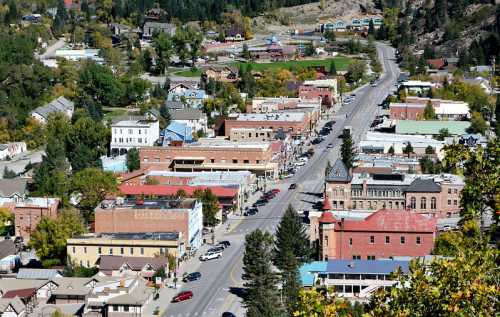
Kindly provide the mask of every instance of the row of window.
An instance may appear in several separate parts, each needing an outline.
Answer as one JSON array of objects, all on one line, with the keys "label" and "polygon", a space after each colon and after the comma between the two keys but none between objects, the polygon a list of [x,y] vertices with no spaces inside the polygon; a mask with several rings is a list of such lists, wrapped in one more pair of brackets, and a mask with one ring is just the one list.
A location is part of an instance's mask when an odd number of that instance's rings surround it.
[{"label": "row of window", "polygon": [[[367,196],[370,197],[402,197],[404,193],[398,190],[379,190],[369,189],[367,192]],[[351,195],[354,197],[360,197],[364,196],[363,191],[362,189],[355,189],[351,190]]]},{"label": "row of window", "polygon": [[[125,143],[135,143],[136,141],[136,139],[134,138],[114,138],[114,143],[124,143],[124,139],[125,141]],[[146,138],[142,139],[143,138],[137,138],[137,143],[142,143],[146,144],[147,143],[147,139]]]},{"label": "row of window", "polygon": [[[453,191],[454,194],[458,194],[458,189],[456,188],[454,188]],[[452,188],[448,188],[448,194],[452,194]]]},{"label": "row of window", "polygon": [[[246,159],[242,160],[234,159],[232,159],[231,163],[236,164],[241,163],[245,164],[249,164],[251,163],[250,160]],[[217,162],[216,161],[215,159],[210,159],[210,163],[226,163],[228,161],[224,159],[222,159]],[[158,163],[161,161],[159,157],[155,157],[153,162],[157,162]],[[149,162],[149,158],[148,157],[144,157],[143,160],[145,162]],[[260,164],[261,160],[255,160],[255,164]],[[192,163],[187,163],[190,164],[194,164],[194,162]],[[193,160],[189,161],[192,162],[192,161]]]},{"label": "row of window", "polygon": [[[425,197],[421,197],[420,202],[420,209],[424,210],[427,209],[427,198]],[[430,203],[430,209],[434,210],[436,209],[437,199],[434,197],[432,197]],[[410,208],[412,209],[416,209],[416,199],[415,197],[411,197],[410,200]]]},{"label": "row of window", "polygon": [[[113,133],[116,134],[124,134],[123,131],[123,129],[117,129],[115,128]],[[143,133],[142,132],[145,134],[147,134],[147,129],[142,130],[140,129],[135,130],[137,131],[139,135]],[[134,134],[134,129],[128,129],[128,134],[131,135],[129,134]]]},{"label": "row of window", "polygon": [[[119,253],[117,254],[124,255],[125,253],[125,247],[114,248],[110,247],[109,249],[108,247],[108,253],[109,255],[113,255],[114,251],[114,249],[118,249]],[[129,255],[133,255],[135,251],[135,249],[139,249],[139,253],[140,255],[144,255],[144,248],[142,247],[138,248],[130,247],[129,250]],[[162,254],[166,254],[166,248],[162,247],[160,248],[159,249],[159,253]],[[99,255],[103,254],[103,247],[98,247],[98,253]],[[73,246],[72,249],[72,253],[76,255],[76,248],[78,247]],[[85,245],[83,248],[83,253],[87,255],[87,248]]]},{"label": "row of window", "polygon": [[377,208],[379,203],[381,203],[383,208],[393,209],[393,207],[396,209],[403,209],[405,208],[405,204],[406,203],[397,201],[395,202],[391,201],[387,202],[381,201],[382,202],[372,201],[367,201],[365,206],[364,201],[353,201],[353,209],[362,209],[366,207],[366,208],[371,209],[375,209]]},{"label": "row of window", "polygon": [[[417,235],[415,241],[416,245],[421,245],[422,241],[422,237],[418,236]],[[369,243],[371,244],[375,244],[375,235],[374,237],[373,235],[369,237]],[[404,236],[400,236],[400,244],[406,244],[406,237]],[[389,236],[385,236],[385,244],[390,244],[391,242],[391,237]],[[349,245],[352,245],[353,243],[353,238],[349,238]],[[327,239],[326,242],[327,244]]]}]

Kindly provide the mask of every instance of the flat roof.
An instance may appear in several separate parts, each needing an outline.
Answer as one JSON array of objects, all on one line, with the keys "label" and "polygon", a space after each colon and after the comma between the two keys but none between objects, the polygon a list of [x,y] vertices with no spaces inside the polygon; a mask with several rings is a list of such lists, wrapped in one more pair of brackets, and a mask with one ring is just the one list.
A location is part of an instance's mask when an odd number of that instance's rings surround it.
[{"label": "flat roof", "polygon": [[206,138],[201,138],[195,143],[191,143],[183,146],[187,148],[204,147],[230,148],[260,149],[267,150],[270,146],[270,142],[260,141],[262,142],[236,142],[224,139]]},{"label": "flat roof", "polygon": [[460,135],[467,134],[467,131],[471,124],[470,122],[466,121],[451,121],[423,120],[419,121],[413,120],[396,120],[396,133],[407,134],[439,135],[441,129],[448,129],[448,132],[452,135]]},{"label": "flat roof", "polygon": [[405,273],[408,272],[409,266],[409,261],[385,260],[342,260],[334,260],[328,261],[325,273],[355,274],[383,274],[387,275],[395,271],[400,267]]},{"label": "flat roof", "polygon": [[[193,209],[197,200],[192,198],[174,199],[141,199],[118,198],[113,200],[105,200],[100,204],[100,208],[105,210],[110,209],[121,209],[125,208],[132,209],[156,209],[176,211]],[[153,189],[164,187],[164,185],[143,185],[139,186],[130,185],[129,191],[139,194],[143,193],[146,194],[150,194]],[[126,184],[123,188],[128,188]],[[148,189],[147,186],[153,187]]]},{"label": "flat roof", "polygon": [[112,124],[111,127],[149,127],[157,122],[158,121],[146,120],[122,120]]},{"label": "flat roof", "polygon": [[70,239],[81,239],[85,240],[94,239],[101,239],[124,240],[148,240],[169,241],[173,241],[178,240],[179,236],[179,232],[155,232],[153,233],[104,233],[78,236]]},{"label": "flat roof", "polygon": [[299,122],[304,120],[305,116],[305,112],[274,112],[272,113],[259,113],[243,114],[239,114],[235,117],[237,121],[299,121]]}]

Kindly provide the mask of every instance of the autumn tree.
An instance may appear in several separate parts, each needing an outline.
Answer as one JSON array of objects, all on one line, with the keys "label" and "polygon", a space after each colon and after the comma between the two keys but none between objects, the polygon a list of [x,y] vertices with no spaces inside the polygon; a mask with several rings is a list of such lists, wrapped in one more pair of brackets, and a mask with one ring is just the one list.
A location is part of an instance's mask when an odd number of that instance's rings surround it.
[{"label": "autumn tree", "polygon": [[[294,311],[292,316],[297,317],[361,317],[363,313],[363,306],[357,302],[353,305],[347,300],[335,297],[332,290],[319,290],[315,288],[303,289],[299,292],[299,297]],[[325,296],[326,291],[331,294],[329,296]]]},{"label": "autumn tree", "polygon": [[428,101],[424,109],[423,118],[426,120],[432,120],[436,119],[436,114],[433,105],[431,101]]},{"label": "autumn tree", "polygon": [[347,81],[351,83],[356,83],[360,81],[364,75],[366,71],[366,63],[363,61],[358,60],[354,59],[349,65],[347,71],[346,77]]}]

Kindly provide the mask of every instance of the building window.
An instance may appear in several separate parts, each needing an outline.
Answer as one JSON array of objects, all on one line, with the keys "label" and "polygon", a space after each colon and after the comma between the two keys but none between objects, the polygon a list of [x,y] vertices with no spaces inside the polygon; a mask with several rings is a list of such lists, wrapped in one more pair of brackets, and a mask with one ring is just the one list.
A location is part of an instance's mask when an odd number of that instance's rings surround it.
[{"label": "building window", "polygon": [[133,255],[134,253],[134,248],[130,248],[130,254]]},{"label": "building window", "polygon": [[138,143],[142,143],[142,138],[138,138]]},{"label": "building window", "polygon": [[361,255],[354,255],[352,256],[353,260],[361,260]]},{"label": "building window", "polygon": [[233,159],[232,161],[234,164],[238,163],[238,160],[237,159]]},{"label": "building window", "polygon": [[375,255],[368,255],[367,258],[367,260],[375,260]]},{"label": "building window", "polygon": [[393,208],[393,204],[392,201],[389,201],[389,209],[392,209]]},{"label": "building window", "polygon": [[133,134],[133,133],[132,129],[128,129],[128,134]]},{"label": "building window", "polygon": [[458,203],[458,201],[456,200],[454,200],[453,203],[456,207]]},{"label": "building window", "polygon": [[390,243],[390,236],[385,236],[385,243],[388,244]]},{"label": "building window", "polygon": [[426,199],[427,198],[423,197],[421,199],[420,205],[420,209],[421,209],[425,210],[426,208]]},{"label": "building window", "polygon": [[327,245],[328,247],[328,236],[325,236],[324,242],[326,247]]},{"label": "building window", "polygon": [[244,160],[244,164],[249,164],[249,160]]},{"label": "building window", "polygon": [[452,193],[452,189],[450,188],[448,188],[448,194],[451,194]]},{"label": "building window", "polygon": [[353,201],[353,209],[356,209],[357,207],[356,201]]},{"label": "building window", "polygon": [[144,248],[142,247],[141,246],[140,251],[141,255],[144,255]]},{"label": "building window", "polygon": [[349,245],[352,245],[352,241],[353,242],[352,238],[349,238]]},{"label": "building window", "polygon": [[433,197],[431,199],[431,206],[430,206],[432,210],[435,210],[436,208],[436,199],[437,198]]},{"label": "building window", "polygon": [[418,236],[416,238],[416,244],[419,245],[421,244],[421,238],[422,237]]},{"label": "building window", "polygon": [[458,189],[456,187],[454,190],[454,194],[457,194],[458,193]]},{"label": "building window", "polygon": [[88,264],[85,266],[90,267],[90,263],[88,259],[86,264]]},{"label": "building window", "polygon": [[80,261],[80,267],[84,266],[83,265],[83,261],[81,259]]},{"label": "building window", "polygon": [[98,253],[99,255],[102,254],[102,250],[101,247],[98,247]]},{"label": "building window", "polygon": [[109,248],[109,255],[113,255],[113,248]]},{"label": "building window", "polygon": [[448,203],[449,207],[451,204],[451,200],[449,198]]},{"label": "building window", "polygon": [[118,306],[117,305],[113,305],[113,311],[118,311]]},{"label": "building window", "polygon": [[73,245],[72,250],[72,251],[75,255],[76,252],[76,249]]},{"label": "building window", "polygon": [[215,163],[215,159],[210,159],[211,164],[212,163]]},{"label": "building window", "polygon": [[400,238],[400,242],[401,244],[405,244],[405,236],[401,236]]},{"label": "building window", "polygon": [[86,255],[87,251],[87,248],[85,246],[84,248],[84,252]]},{"label": "building window", "polygon": [[375,237],[374,236],[370,236],[370,244],[374,244],[375,242]]},{"label": "building window", "polygon": [[411,197],[410,202],[410,207],[411,209],[415,209],[416,207],[416,199],[415,197]]},{"label": "building window", "polygon": [[128,305],[124,305],[123,308],[124,312],[128,312],[129,310],[129,306]]},{"label": "building window", "polygon": [[123,255],[124,253],[124,249],[122,246],[120,249],[120,254]]}]

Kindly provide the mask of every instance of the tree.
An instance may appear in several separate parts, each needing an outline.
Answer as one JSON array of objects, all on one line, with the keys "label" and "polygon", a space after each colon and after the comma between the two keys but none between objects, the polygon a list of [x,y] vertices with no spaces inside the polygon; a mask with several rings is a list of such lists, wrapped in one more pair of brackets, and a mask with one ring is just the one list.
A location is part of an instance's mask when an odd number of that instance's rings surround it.
[{"label": "tree", "polygon": [[467,159],[471,153],[463,144],[454,143],[449,145],[445,145],[443,149],[445,152],[445,156],[443,160],[443,165],[444,169],[447,173],[458,174],[460,170],[460,167],[463,161]]},{"label": "tree", "polygon": [[433,254],[450,257],[456,257],[465,250],[479,249],[484,247],[484,241],[481,241],[479,227],[475,221],[465,221],[461,230],[457,230],[440,233],[434,243],[434,247],[432,253]]},{"label": "tree", "polygon": [[366,63],[363,61],[357,60],[353,60],[349,65],[347,71],[346,78],[348,82],[352,83],[356,83],[362,78],[366,71]]},{"label": "tree", "polygon": [[160,32],[153,37],[153,45],[152,45],[155,50],[157,56],[156,65],[156,72],[160,74],[165,74],[170,64],[171,58],[173,54],[174,49],[174,45],[172,40],[169,36],[162,32]]},{"label": "tree", "polygon": [[354,161],[354,156],[355,156],[352,138],[350,133],[344,133],[343,137],[343,141],[341,147],[341,157],[343,162],[346,166],[349,169],[353,167]]},{"label": "tree", "polygon": [[439,133],[437,137],[438,140],[442,141],[446,138],[450,136],[449,130],[446,128],[444,128],[439,130]]},{"label": "tree", "polygon": [[336,41],[336,36],[334,32],[332,31],[327,31],[325,32],[324,32],[323,36],[328,42],[332,43]]},{"label": "tree", "polygon": [[[292,316],[297,317],[336,317],[340,316],[347,317],[361,317],[363,313],[363,306],[358,303],[352,304],[347,300],[335,297],[334,294],[327,296],[322,292],[315,288],[310,289],[302,289],[299,293],[299,298]],[[329,294],[334,292],[331,290],[327,290]]]},{"label": "tree", "polygon": [[430,146],[427,146],[425,150],[425,154],[430,155],[435,154],[435,148],[433,148],[433,147],[429,145]]},{"label": "tree", "polygon": [[282,315],[282,309],[280,303],[280,297],[277,285],[279,279],[277,273],[273,271],[272,267],[273,247],[273,238],[271,234],[267,232],[263,232],[258,229],[246,236],[245,249],[243,260],[243,273],[244,287],[246,291],[246,295],[243,300],[246,308],[248,317],[259,317],[264,316],[277,317]]},{"label": "tree", "polygon": [[375,317],[382,316],[496,316],[500,308],[500,291],[498,287],[499,272],[497,262],[500,252],[494,248],[483,247],[479,249],[468,249],[449,259],[438,259],[426,264],[423,260],[416,260],[411,262],[408,276],[398,276],[398,287],[394,287],[389,290],[376,293],[373,297],[368,307],[369,311],[366,315]]},{"label": "tree", "polygon": [[432,120],[436,119],[436,116],[435,111],[433,105],[431,101],[428,101],[425,108],[424,109],[423,116],[425,120]]},{"label": "tree", "polygon": [[373,20],[371,19],[369,23],[368,34],[368,35],[375,36],[375,29]]},{"label": "tree", "polygon": [[135,148],[131,148],[127,153],[126,160],[127,164],[127,168],[129,172],[131,172],[135,170],[138,170],[140,167],[139,151]]},{"label": "tree", "polygon": [[4,207],[0,207],[0,232],[5,235],[5,229],[9,226],[13,226],[15,218],[14,213],[9,210],[9,209]]},{"label": "tree", "polygon": [[330,172],[332,167],[331,164],[330,160],[327,160],[327,164],[325,168],[325,178]]},{"label": "tree", "polygon": [[170,112],[165,102],[160,107],[160,120],[161,128],[163,129],[167,127],[170,123],[171,121],[171,117]]},{"label": "tree", "polygon": [[246,43],[244,43],[242,49],[242,57],[248,60],[251,59],[251,56],[248,48],[248,44]]},{"label": "tree", "polygon": [[336,62],[332,59],[330,62],[330,66],[329,73],[331,76],[335,76],[337,75],[337,71],[335,63]]},{"label": "tree", "polygon": [[60,263],[64,262],[66,258],[66,245],[67,239],[84,232],[84,228],[82,220],[78,213],[73,210],[66,210],[61,212],[57,219],[42,217],[34,232],[32,232],[29,243],[29,246],[35,249],[37,255],[42,261],[47,260],[56,260]]},{"label": "tree", "polygon": [[406,153],[409,158],[410,156],[413,152],[414,151],[413,147],[409,141],[403,149],[403,152],[405,155]]},{"label": "tree", "polygon": [[93,101],[98,105],[99,109],[102,107],[114,107],[119,104],[124,94],[124,88],[120,81],[115,77],[112,71],[109,67],[92,62],[86,62],[80,71],[78,80],[79,96],[82,97],[85,95],[90,96]]},{"label": "tree", "polygon": [[388,155],[389,153],[392,157],[395,153],[395,150],[393,146],[391,145],[389,149],[388,150]]},{"label": "tree", "polygon": [[89,220],[94,208],[105,198],[106,194],[116,192],[117,190],[118,183],[116,178],[112,172],[106,172],[96,168],[86,168],[74,174],[71,181],[71,191],[79,196],[78,206],[83,210],[87,220]]},{"label": "tree", "polygon": [[14,171],[10,169],[6,166],[5,165],[3,172],[3,178],[6,179],[12,179],[17,177],[17,173]]},{"label": "tree", "polygon": [[496,123],[495,130],[497,139],[500,139],[500,94],[497,94],[496,97],[495,115]]},{"label": "tree", "polygon": [[188,27],[186,33],[187,31],[187,39],[189,47],[189,54],[191,58],[192,62],[192,67],[195,67],[196,60],[198,57],[200,53],[201,45],[203,38],[203,37],[200,32],[198,32],[194,29],[190,27]]},{"label": "tree", "polygon": [[218,221],[216,216],[219,211],[219,203],[217,198],[208,187],[207,189],[203,190],[198,189],[194,191],[193,196],[200,200],[202,204],[203,210],[203,224],[206,226],[214,226]]},{"label": "tree", "polygon": [[488,127],[486,120],[485,120],[481,114],[481,113],[474,111],[471,115],[471,121],[470,130],[475,133],[478,133],[483,134],[487,131]]},{"label": "tree", "polygon": [[182,28],[177,28],[175,34],[172,39],[174,49],[179,59],[181,64],[185,64],[187,59],[189,55],[188,43],[189,39],[188,38],[188,34],[186,30]]}]

